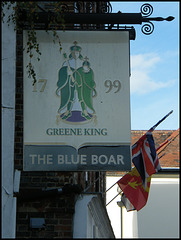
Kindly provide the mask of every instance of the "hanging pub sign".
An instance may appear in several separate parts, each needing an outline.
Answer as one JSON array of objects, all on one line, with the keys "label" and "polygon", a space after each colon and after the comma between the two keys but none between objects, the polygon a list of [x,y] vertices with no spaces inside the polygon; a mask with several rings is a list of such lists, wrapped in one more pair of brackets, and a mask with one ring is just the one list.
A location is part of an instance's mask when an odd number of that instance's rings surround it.
[{"label": "hanging pub sign", "polygon": [[41,53],[40,61],[36,61],[36,52],[32,60],[32,64],[36,73],[37,82],[34,85],[32,79],[28,78],[27,69],[29,58],[26,51],[27,31],[24,31],[24,144],[24,171],[126,171],[131,169],[131,135],[130,112],[130,98],[129,31],[58,31],[62,48],[61,53],[59,50],[59,44],[53,42],[52,33],[38,30],[36,33]]}]

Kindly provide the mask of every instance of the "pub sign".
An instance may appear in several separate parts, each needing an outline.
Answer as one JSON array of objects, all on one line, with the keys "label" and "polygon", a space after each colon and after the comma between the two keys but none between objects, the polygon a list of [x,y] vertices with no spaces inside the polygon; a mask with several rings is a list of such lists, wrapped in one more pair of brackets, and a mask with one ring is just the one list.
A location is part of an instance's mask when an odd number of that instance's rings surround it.
[{"label": "pub sign", "polygon": [[24,143],[24,171],[118,171],[131,169],[131,152],[130,148],[131,142],[130,109],[130,96],[129,31],[57,31],[61,41],[61,51],[59,51],[59,44],[53,41],[52,33],[38,30],[36,33],[41,53],[40,61],[36,61],[36,52],[32,61],[36,75],[37,80],[35,84],[32,84],[32,80],[28,77],[26,66],[30,62],[26,51],[27,31],[24,31]]}]

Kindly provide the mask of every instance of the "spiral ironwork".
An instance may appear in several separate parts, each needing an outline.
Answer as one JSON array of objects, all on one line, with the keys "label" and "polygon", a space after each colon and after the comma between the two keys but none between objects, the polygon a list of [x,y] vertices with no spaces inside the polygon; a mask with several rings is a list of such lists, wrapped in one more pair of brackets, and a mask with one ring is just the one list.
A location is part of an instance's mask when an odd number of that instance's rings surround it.
[{"label": "spiral ironwork", "polygon": [[[153,13],[153,8],[150,4],[146,3],[142,5],[140,9],[141,12],[144,16],[145,17],[147,18],[149,16]],[[142,26],[141,30],[145,35],[149,35],[154,31],[154,27],[153,23],[149,21],[149,20],[148,18],[148,22]]]},{"label": "spiral ironwork", "polygon": [[153,12],[153,8],[150,4],[146,3],[147,4],[143,4],[140,9],[141,13],[147,17],[151,15]]},{"label": "spiral ironwork", "polygon": [[154,30],[154,26],[152,22],[150,22],[145,24],[144,24],[141,29],[144,34],[146,35],[150,35]]}]

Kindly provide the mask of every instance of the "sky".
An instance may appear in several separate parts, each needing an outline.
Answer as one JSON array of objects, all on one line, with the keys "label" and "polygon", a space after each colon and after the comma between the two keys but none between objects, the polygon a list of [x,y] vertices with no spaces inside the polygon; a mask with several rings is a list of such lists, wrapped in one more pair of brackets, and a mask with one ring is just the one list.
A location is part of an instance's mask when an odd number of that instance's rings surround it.
[{"label": "sky", "polygon": [[179,112],[180,106],[179,77],[179,13],[180,3],[177,1],[159,1],[161,2],[153,1],[147,2],[143,1],[139,2],[129,1],[124,2],[120,1],[111,1],[112,13],[116,13],[120,11],[123,13],[141,13],[140,9],[143,4],[148,3],[153,7],[153,13],[148,17],[161,17],[166,18],[171,15],[176,18],[172,21],[151,21],[154,25],[154,30],[152,34],[146,35],[142,33],[141,29],[144,24],[126,25],[129,26],[134,26],[136,32],[136,36],[135,40],[130,40],[130,51],[131,59],[130,57],[131,69],[130,85],[131,103],[131,130],[148,130],[168,113],[173,109],[173,113],[156,128],[156,130],[175,130],[180,127],[179,122],[180,116]]}]

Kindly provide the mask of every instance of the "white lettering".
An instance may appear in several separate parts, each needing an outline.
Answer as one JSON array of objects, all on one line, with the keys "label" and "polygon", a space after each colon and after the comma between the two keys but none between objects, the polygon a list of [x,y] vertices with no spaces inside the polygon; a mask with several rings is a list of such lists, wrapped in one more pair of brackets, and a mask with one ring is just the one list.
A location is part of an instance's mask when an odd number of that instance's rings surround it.
[{"label": "white lettering", "polygon": [[92,155],[91,160],[92,165],[93,164],[97,164],[98,162],[98,156],[96,155]]},{"label": "white lettering", "polygon": [[35,164],[35,160],[36,160],[36,164],[53,164],[53,155],[49,154],[51,155],[45,155],[45,154],[41,156],[40,154],[36,155],[38,154],[31,154],[29,155],[31,158],[32,164]]},{"label": "white lettering", "polygon": [[123,162],[124,156],[122,155],[117,155],[117,164],[120,164],[121,161],[121,164],[125,165],[124,164],[124,160]]},{"label": "white lettering", "polygon": [[35,157],[37,157],[37,155],[35,154],[31,154],[29,155],[32,159],[32,164],[35,164]]},{"label": "white lettering", "polygon": [[43,155],[43,157],[40,157],[39,153],[38,156],[38,164],[40,164],[40,160],[41,162],[42,160],[44,165],[46,162],[46,155]]},{"label": "white lettering", "polygon": [[52,157],[53,159],[53,155],[47,155],[47,164],[53,164],[52,159],[53,161]]},{"label": "white lettering", "polygon": [[81,157],[81,162],[80,160],[81,164],[85,165],[86,163],[87,165],[86,160],[86,155],[80,155]]},{"label": "white lettering", "polygon": [[78,156],[74,158],[74,155],[71,155],[71,160],[73,164],[78,164],[79,162],[79,154]]},{"label": "white lettering", "polygon": [[76,156],[72,154],[70,157],[67,155],[58,155],[58,164],[79,164],[86,165],[87,163],[86,161],[87,155],[78,155]]},{"label": "white lettering", "polygon": [[111,155],[109,159],[108,164],[111,164],[112,163],[116,165],[117,164],[115,159],[113,155]]},{"label": "white lettering", "polygon": [[123,162],[124,157],[123,155],[119,155],[115,156],[114,155],[110,155],[110,157],[109,157],[105,155],[96,156],[98,155],[92,155],[91,158],[91,164],[99,164],[106,165],[104,164],[112,165],[110,164],[119,165],[121,164],[124,165],[124,160]]},{"label": "white lettering", "polygon": [[[69,155],[65,155],[65,164],[71,164],[71,161],[69,161],[68,156]],[[72,154],[71,156],[73,156]]]},{"label": "white lettering", "polygon": [[107,156],[105,155],[101,155],[100,154],[99,159],[100,164],[107,164],[108,160]]},{"label": "white lettering", "polygon": [[64,155],[58,155],[58,164],[63,164],[64,162]]}]

